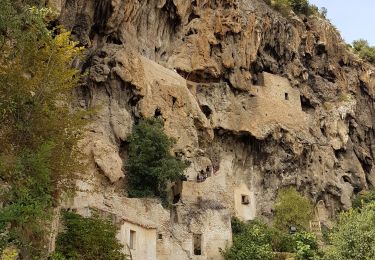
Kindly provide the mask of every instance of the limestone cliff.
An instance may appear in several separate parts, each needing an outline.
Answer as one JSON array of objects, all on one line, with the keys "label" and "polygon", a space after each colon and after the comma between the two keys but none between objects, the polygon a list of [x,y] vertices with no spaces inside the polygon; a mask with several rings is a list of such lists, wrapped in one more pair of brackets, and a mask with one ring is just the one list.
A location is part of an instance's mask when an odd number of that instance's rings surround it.
[{"label": "limestone cliff", "polygon": [[[83,145],[91,161],[78,184],[79,192],[71,205],[83,214],[89,214],[89,208],[95,208],[114,215],[118,222],[124,224],[119,236],[124,245],[129,243],[129,229],[137,230],[140,249],[127,249],[134,259],[220,259],[219,247],[223,248],[231,242],[230,216],[236,215],[245,220],[256,217],[272,218],[273,204],[278,188],[292,185],[317,203],[317,215],[326,226],[337,210],[351,206],[351,196],[375,184],[375,116],[374,112],[375,84],[375,68],[362,61],[348,50],[338,33],[327,20],[314,16],[285,18],[260,0],[56,0],[49,3],[60,12],[59,20],[87,50],[87,57],[81,62],[82,72],[87,74],[84,84],[77,93],[79,107],[99,107]],[[134,123],[141,117],[156,116],[164,118],[167,134],[178,140],[173,152],[192,162],[187,172],[188,179],[170,193],[181,198],[171,209],[163,209],[157,200],[126,198],[126,174],[125,170],[127,139]],[[202,171],[207,172],[209,176],[204,182],[197,183],[197,174]]]}]

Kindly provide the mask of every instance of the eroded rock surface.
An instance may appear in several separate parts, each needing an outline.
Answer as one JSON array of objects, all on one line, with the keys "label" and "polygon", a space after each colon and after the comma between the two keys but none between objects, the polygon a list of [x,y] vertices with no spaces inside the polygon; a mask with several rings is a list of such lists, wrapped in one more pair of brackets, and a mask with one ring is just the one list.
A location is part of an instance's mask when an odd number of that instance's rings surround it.
[{"label": "eroded rock surface", "polygon": [[[138,214],[151,221],[164,238],[156,241],[156,255],[161,259],[185,259],[194,257],[194,234],[203,235],[202,249],[205,257],[221,258],[218,249],[230,244],[230,215],[246,219],[257,217],[272,218],[274,198],[281,187],[292,185],[317,203],[317,211],[323,224],[327,224],[339,209],[350,207],[353,195],[375,184],[375,116],[374,111],[375,77],[374,67],[362,61],[348,50],[337,31],[327,21],[317,17],[284,17],[259,0],[203,0],[191,1],[169,0],[150,1],[98,0],[63,0],[53,2],[57,10],[61,10],[59,19],[87,49],[87,58],[82,64],[82,71],[87,73],[86,85],[77,94],[80,106],[100,108],[87,134],[93,145],[93,159],[82,182],[92,188],[84,190],[84,199],[74,204],[76,208],[92,207],[104,209],[125,219],[131,219]],[[126,198],[126,141],[134,124],[140,117],[163,117],[167,134],[177,139],[174,153],[192,162],[186,173],[189,179],[170,194],[180,199],[171,210],[161,208],[157,201],[134,200]],[[126,213],[117,202],[105,207],[112,198],[120,200],[135,213]],[[210,176],[203,182],[197,182],[197,175],[203,172]],[[91,199],[98,193],[108,197],[106,201]],[[153,211],[148,211],[147,207],[158,207]]]}]

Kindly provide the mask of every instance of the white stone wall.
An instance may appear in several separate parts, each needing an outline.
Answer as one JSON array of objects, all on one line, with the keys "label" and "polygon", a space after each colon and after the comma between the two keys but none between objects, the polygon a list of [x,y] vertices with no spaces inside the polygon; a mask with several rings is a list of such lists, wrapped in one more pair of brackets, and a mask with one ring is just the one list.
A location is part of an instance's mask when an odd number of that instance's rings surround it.
[{"label": "white stone wall", "polygon": [[[256,206],[255,195],[253,191],[250,191],[248,187],[243,183],[239,186],[234,188],[234,199],[235,215],[240,219],[246,221],[254,219],[256,215]],[[249,204],[243,204],[242,201],[242,196],[247,196],[249,200]]]},{"label": "white stone wall", "polygon": [[[133,224],[129,222],[123,222],[120,229],[117,237],[121,244],[126,245],[123,249],[123,252],[128,255],[131,254],[133,260],[157,260],[156,253],[156,244],[157,234],[155,228],[151,229],[145,228],[138,225]],[[130,230],[135,231],[134,249],[130,249]]]}]

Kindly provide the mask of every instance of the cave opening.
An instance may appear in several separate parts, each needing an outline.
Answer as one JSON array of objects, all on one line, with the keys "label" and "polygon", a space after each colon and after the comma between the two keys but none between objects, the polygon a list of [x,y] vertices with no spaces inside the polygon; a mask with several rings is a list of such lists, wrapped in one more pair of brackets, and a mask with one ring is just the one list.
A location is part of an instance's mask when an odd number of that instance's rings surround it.
[{"label": "cave opening", "polygon": [[202,255],[202,234],[193,234],[193,241],[194,251],[194,255]]},{"label": "cave opening", "polygon": [[303,112],[307,112],[315,110],[315,108],[311,101],[306,97],[302,95],[301,94],[300,99],[302,110]]},{"label": "cave opening", "polygon": [[155,109],[154,116],[156,118],[163,116],[162,115],[161,109],[159,107]]},{"label": "cave opening", "polygon": [[99,34],[103,33],[104,32],[107,21],[112,14],[113,12],[112,1],[108,0],[98,0],[96,1],[95,2],[95,6],[94,19],[95,23],[92,29],[92,32]]},{"label": "cave opening", "polygon": [[206,117],[206,118],[210,119],[211,115],[212,115],[212,111],[209,106],[205,105],[202,105],[201,108],[202,111]]}]

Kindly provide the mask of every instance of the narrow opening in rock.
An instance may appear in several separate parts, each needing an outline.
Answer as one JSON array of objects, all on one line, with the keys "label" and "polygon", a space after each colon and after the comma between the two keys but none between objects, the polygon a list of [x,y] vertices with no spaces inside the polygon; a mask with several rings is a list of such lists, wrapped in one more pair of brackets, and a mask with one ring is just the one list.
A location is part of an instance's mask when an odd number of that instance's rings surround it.
[{"label": "narrow opening in rock", "polygon": [[170,219],[173,220],[173,223],[179,223],[179,219],[177,209],[178,208],[174,205],[173,205],[170,211]]},{"label": "narrow opening in rock", "polygon": [[115,44],[117,45],[121,45],[124,43],[119,39],[118,35],[112,34],[108,36],[106,42],[109,43]]},{"label": "narrow opening in rock", "polygon": [[322,127],[320,128],[322,135],[326,136],[326,132],[324,127]]},{"label": "narrow opening in rock", "polygon": [[202,255],[202,249],[201,251],[202,245],[201,247],[202,239],[202,234],[193,234],[193,239],[194,251],[194,255]]},{"label": "narrow opening in rock", "polygon": [[162,114],[160,108],[156,108],[154,113],[154,117],[156,118],[162,116]]},{"label": "narrow opening in rock", "polygon": [[202,105],[201,108],[202,112],[205,114],[206,118],[210,118],[211,114],[212,114],[212,110],[206,105]]},{"label": "narrow opening in rock", "polygon": [[287,93],[284,94],[285,100],[289,100],[289,94]]},{"label": "narrow opening in rock", "polygon": [[343,176],[342,177],[343,181],[347,183],[351,183],[350,177],[345,175]]}]

